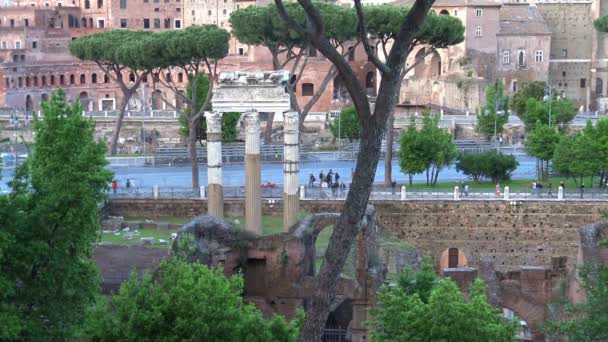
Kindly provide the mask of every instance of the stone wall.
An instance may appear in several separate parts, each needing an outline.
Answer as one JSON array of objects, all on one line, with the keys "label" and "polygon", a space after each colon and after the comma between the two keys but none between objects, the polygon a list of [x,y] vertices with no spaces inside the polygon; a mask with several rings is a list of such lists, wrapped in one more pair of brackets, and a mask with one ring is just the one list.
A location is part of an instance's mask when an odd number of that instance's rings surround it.
[{"label": "stone wall", "polygon": [[[540,266],[551,267],[551,257],[567,256],[567,267],[572,267],[576,261],[579,248],[579,228],[601,219],[600,212],[608,208],[608,202],[548,202],[536,201],[518,202],[517,206],[504,201],[380,201],[371,203],[376,206],[378,223],[385,230],[431,256],[438,263],[442,254],[449,248],[457,248],[466,255],[467,266],[478,267],[479,258],[485,257],[493,260],[497,271],[517,270],[521,266]],[[119,199],[108,202],[107,214],[117,216],[159,217],[166,216],[191,217],[206,213],[206,200],[147,200]],[[301,201],[301,208],[309,213],[337,212],[341,209],[342,201]],[[244,216],[243,201],[225,201],[224,211],[227,215]],[[265,215],[282,215],[282,201],[263,201],[262,210]]]}]

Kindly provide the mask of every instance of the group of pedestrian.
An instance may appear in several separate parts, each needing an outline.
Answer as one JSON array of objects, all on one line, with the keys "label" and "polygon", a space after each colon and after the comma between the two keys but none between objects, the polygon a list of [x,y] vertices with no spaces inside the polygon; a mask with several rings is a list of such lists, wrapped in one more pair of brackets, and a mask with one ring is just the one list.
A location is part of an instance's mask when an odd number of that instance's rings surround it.
[{"label": "group of pedestrian", "polygon": [[[330,188],[334,197],[338,194],[338,191],[346,188],[345,182],[340,182],[340,176],[338,172],[334,172],[331,168],[327,174],[322,171],[318,174],[319,187],[324,188]],[[317,180],[312,173],[309,176],[309,181],[308,185],[310,188],[315,187],[315,183]]]},{"label": "group of pedestrian", "polygon": [[[127,179],[125,185],[126,190],[127,188],[127,192],[129,192],[135,185],[134,181],[130,179]],[[119,186],[118,184],[118,180],[114,179],[113,178],[111,185],[111,189],[112,187],[113,194],[116,194]]]}]

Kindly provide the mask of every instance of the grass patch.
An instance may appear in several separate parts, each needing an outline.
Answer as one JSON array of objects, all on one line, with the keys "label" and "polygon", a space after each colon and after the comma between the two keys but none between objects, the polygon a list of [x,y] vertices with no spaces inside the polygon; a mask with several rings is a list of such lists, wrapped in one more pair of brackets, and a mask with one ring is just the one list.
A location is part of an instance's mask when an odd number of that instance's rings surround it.
[{"label": "grass patch", "polygon": [[[401,185],[405,185],[409,189],[453,189],[454,186],[459,186],[463,183],[451,181],[449,182],[438,182],[433,186],[428,185],[425,183],[414,183],[410,185],[407,183],[400,184],[395,188],[399,189]],[[566,187],[572,189],[578,187],[571,178],[552,177],[542,182],[543,186],[547,188],[550,183],[554,189],[556,190],[562,180]],[[511,188],[531,188],[532,184],[535,180],[533,179],[518,179],[516,180],[505,181],[500,183],[501,187],[508,186]],[[492,181],[483,181],[476,183],[471,181],[467,181],[470,187],[470,191],[474,191],[476,189],[492,189],[496,186]],[[588,188],[591,183],[591,177],[587,177],[583,179],[587,188]],[[593,186],[598,186],[599,177],[594,177],[595,185]]]}]

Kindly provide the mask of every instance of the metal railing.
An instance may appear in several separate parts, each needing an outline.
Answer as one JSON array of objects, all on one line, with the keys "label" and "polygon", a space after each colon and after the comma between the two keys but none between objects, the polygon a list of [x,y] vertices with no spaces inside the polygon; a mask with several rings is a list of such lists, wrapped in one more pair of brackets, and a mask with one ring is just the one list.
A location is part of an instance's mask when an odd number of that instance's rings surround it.
[{"label": "metal railing", "polygon": [[[507,200],[514,201],[525,200],[542,201],[565,200],[569,201],[590,200],[599,200],[604,201],[608,200],[608,189],[600,188],[586,189],[582,191],[578,189],[565,189],[563,199],[559,199],[557,189],[549,189],[515,188],[509,189],[509,198],[505,198],[504,187],[497,193],[495,188],[480,188],[470,187],[468,191],[459,190],[457,198],[455,194],[455,190],[451,188],[406,188],[404,193],[401,187],[393,187],[373,186],[370,196],[370,200],[493,200]],[[207,197],[206,188],[194,189],[192,187],[176,186],[141,187],[133,187],[127,188],[123,186],[109,192],[110,198],[147,198],[170,199],[198,199]],[[349,190],[348,186],[333,188],[311,187],[300,186],[300,190],[304,190],[303,200],[345,200]],[[280,199],[283,195],[283,185],[261,185],[261,199]],[[245,198],[245,186],[223,186],[224,199],[238,199]]]}]

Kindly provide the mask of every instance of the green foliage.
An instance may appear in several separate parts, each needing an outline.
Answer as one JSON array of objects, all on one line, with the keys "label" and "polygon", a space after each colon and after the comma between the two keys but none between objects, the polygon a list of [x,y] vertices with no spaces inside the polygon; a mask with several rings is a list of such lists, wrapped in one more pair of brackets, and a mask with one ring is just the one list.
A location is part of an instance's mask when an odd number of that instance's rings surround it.
[{"label": "green foliage", "polygon": [[[457,17],[438,15],[429,12],[424,23],[420,30],[416,36],[417,44],[422,44],[429,45],[433,48],[444,48],[461,43],[464,39],[464,27],[461,21]],[[410,8],[405,6],[389,4],[385,4],[377,6],[367,6],[363,8],[368,32],[384,42],[390,39],[395,39],[400,29],[402,23]]]},{"label": "green foliage", "polygon": [[344,109],[343,109],[340,115],[334,121],[330,123],[330,130],[333,136],[337,138],[348,138],[351,142],[354,140],[359,139],[360,135],[361,129],[359,121],[355,107],[349,107]]},{"label": "green foliage", "polygon": [[241,274],[226,278],[221,268],[210,269],[205,265],[173,259],[161,262],[158,275],[154,278],[147,273],[140,281],[134,273],[130,280],[122,285],[118,294],[110,298],[99,298],[98,303],[91,311],[82,334],[86,338],[102,341],[150,341],[154,340],[171,341],[192,340],[197,341],[297,341],[303,317],[301,311],[296,319],[289,323],[282,317],[276,316],[266,321],[259,310],[253,305],[244,303],[241,296],[243,289],[243,280]]},{"label": "green foliage", "polygon": [[506,155],[493,150],[488,152],[476,153],[461,153],[456,164],[456,170],[460,171],[467,175],[471,176],[475,182],[479,182],[483,178],[489,179],[494,183],[510,180],[511,174],[518,166],[519,164],[514,156],[510,155]]},{"label": "green foliage", "polygon": [[525,143],[525,148],[527,153],[532,156],[544,161],[552,160],[553,155],[556,147],[560,139],[560,135],[555,127],[550,127],[547,125],[541,124],[537,124],[533,130],[529,133]]},{"label": "green foliage", "polygon": [[62,91],[52,94],[50,100],[42,104],[44,121],[34,121],[35,139],[32,156],[18,170],[14,179],[10,184],[13,192],[0,198],[0,288],[0,310],[0,338],[11,338],[21,340],[65,340],[71,338],[75,325],[79,324],[85,310],[93,301],[98,288],[97,271],[91,256],[91,248],[100,227],[99,205],[105,198],[108,185],[112,178],[112,173],[106,169],[105,144],[93,140],[94,122],[82,116],[82,110],[79,105],[71,106],[66,103]]},{"label": "green foliage", "polygon": [[495,132],[497,136],[503,132],[503,127],[508,121],[509,99],[508,97],[504,95],[504,86],[500,80],[496,84],[488,86],[486,89],[486,103],[477,114],[477,123],[476,130],[489,141]]},{"label": "green foliage", "polygon": [[437,276],[433,276],[431,264],[423,265],[420,276],[416,274],[407,276],[401,275],[398,286],[393,287],[383,286],[378,295],[378,306],[371,310],[375,320],[369,324],[374,326],[373,341],[509,341],[513,340],[519,322],[507,322],[502,319],[500,312],[488,303],[486,293],[486,286],[482,280],[476,279],[471,288],[470,301],[466,303],[458,286],[449,278],[439,280]]},{"label": "green foliage", "polygon": [[608,340],[608,302],[608,267],[595,262],[585,264],[580,271],[581,283],[586,292],[586,302],[582,304],[573,304],[566,307],[566,311],[569,316],[568,320],[560,322],[556,321],[549,321],[547,325],[547,329],[549,333],[565,337],[570,341],[604,341]]},{"label": "green foliage", "polygon": [[593,24],[597,31],[602,32],[608,32],[608,15],[605,15],[595,20]]},{"label": "green foliage", "polygon": [[[230,17],[230,22],[234,36],[241,42],[251,45],[261,45],[273,50],[281,48],[291,49],[295,47],[303,47],[307,45],[307,40],[289,27],[280,17],[274,3],[264,6],[250,6],[233,12]],[[319,2],[314,4],[320,13],[324,24],[324,35],[329,39],[342,43],[354,39],[357,34],[357,19],[353,8],[348,8],[325,2]],[[288,14],[303,26],[307,24],[303,9],[298,3],[284,3]]]},{"label": "green foliage", "polygon": [[401,134],[400,140],[399,163],[402,171],[409,174],[411,185],[413,175],[422,172],[426,170],[427,176],[427,185],[432,185],[436,184],[440,170],[452,163],[457,156],[457,151],[451,134],[446,130],[439,127],[439,115],[427,113],[423,115],[423,128],[419,131],[416,129],[414,117],[409,128]]},{"label": "green foliage", "polygon": [[564,177],[572,177],[578,186],[577,178],[596,175],[599,173],[605,161],[600,159],[599,151],[596,151],[597,145],[593,143],[593,136],[580,132],[574,135],[562,136],[556,147],[552,161],[554,170]]},{"label": "green foliage", "polygon": [[520,116],[528,130],[534,130],[537,123],[549,125],[549,110],[551,107],[551,126],[556,125],[563,128],[576,116],[576,109],[573,102],[569,99],[563,98],[558,99],[554,98],[551,102],[538,100],[531,98],[526,102],[526,108],[525,115]]},{"label": "green foliage", "polygon": [[544,98],[545,94],[546,82],[542,81],[533,81],[520,88],[515,94],[512,99],[511,105],[512,109],[516,112],[519,117],[524,117],[526,113],[526,108],[528,99],[532,98],[540,101]]}]

